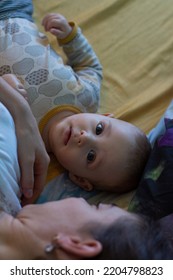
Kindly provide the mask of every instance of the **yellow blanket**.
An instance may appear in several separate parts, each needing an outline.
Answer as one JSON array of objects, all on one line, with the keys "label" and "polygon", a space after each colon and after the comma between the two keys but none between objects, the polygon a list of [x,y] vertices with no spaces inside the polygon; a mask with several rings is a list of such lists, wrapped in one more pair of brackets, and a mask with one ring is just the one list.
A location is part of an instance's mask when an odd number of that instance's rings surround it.
[{"label": "yellow blanket", "polygon": [[[108,112],[114,113],[114,116],[133,123],[138,126],[147,133],[155,126],[164,112],[173,97],[173,40],[172,32],[173,20],[173,6],[172,0],[113,0],[75,0],[71,1],[67,0],[51,0],[47,1],[43,0],[33,0],[34,8],[34,17],[42,32],[41,20],[46,13],[54,12],[63,14],[70,21],[74,21],[81,27],[84,34],[92,45],[100,60],[103,66],[104,77],[102,86],[100,107],[99,111],[103,113]],[[117,197],[116,201],[119,206],[126,208],[132,193],[128,193]],[[53,47],[59,52],[62,50],[58,48],[54,36],[47,34]]]}]

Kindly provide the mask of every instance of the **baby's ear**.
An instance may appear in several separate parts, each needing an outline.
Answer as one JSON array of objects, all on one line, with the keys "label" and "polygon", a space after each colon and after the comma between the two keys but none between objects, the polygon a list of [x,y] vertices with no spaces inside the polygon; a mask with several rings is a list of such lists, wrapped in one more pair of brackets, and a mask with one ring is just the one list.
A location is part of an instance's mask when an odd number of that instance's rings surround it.
[{"label": "baby's ear", "polygon": [[93,186],[86,178],[80,177],[69,172],[69,177],[71,181],[82,188],[87,191],[89,191],[93,190]]}]

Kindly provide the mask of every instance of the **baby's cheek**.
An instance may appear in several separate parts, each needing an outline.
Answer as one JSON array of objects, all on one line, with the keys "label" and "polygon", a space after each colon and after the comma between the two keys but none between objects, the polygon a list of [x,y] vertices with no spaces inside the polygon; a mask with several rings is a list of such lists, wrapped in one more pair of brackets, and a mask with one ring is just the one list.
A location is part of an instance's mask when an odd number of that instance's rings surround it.
[{"label": "baby's cheek", "polygon": [[70,155],[64,158],[64,167],[69,171],[75,174],[77,174],[80,169],[81,166],[80,165],[79,159],[73,156]]},{"label": "baby's cheek", "polygon": [[56,157],[59,163],[67,170],[69,170],[69,169],[71,166],[73,161],[71,162],[70,154],[69,156],[67,152],[66,154],[63,150],[61,151],[60,151]]}]

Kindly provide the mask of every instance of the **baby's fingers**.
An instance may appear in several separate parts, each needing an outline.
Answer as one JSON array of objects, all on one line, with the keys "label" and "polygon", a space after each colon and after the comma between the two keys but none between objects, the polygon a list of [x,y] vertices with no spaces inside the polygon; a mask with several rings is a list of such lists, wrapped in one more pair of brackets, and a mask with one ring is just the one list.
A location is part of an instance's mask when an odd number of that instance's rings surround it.
[{"label": "baby's fingers", "polygon": [[65,18],[62,16],[58,14],[49,14],[45,16],[42,22],[43,27],[44,25],[45,31],[51,31],[49,30],[53,27],[56,28],[60,28],[62,24],[62,23],[67,22]]}]

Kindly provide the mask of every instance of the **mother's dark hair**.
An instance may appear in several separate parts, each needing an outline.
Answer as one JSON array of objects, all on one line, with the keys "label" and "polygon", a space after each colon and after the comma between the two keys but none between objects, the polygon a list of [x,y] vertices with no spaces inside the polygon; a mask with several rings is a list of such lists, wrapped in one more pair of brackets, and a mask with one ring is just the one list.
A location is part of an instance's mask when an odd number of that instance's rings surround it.
[{"label": "mother's dark hair", "polygon": [[103,249],[101,253],[95,259],[132,260],[162,260],[173,259],[173,250],[172,241],[166,235],[161,225],[158,221],[151,220],[146,217],[140,216],[136,216],[137,218],[130,219],[126,217],[119,218],[114,223],[107,227],[100,228],[98,225],[94,230],[93,234],[95,238],[102,243]]}]

